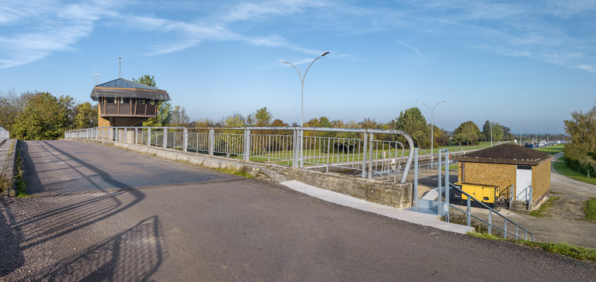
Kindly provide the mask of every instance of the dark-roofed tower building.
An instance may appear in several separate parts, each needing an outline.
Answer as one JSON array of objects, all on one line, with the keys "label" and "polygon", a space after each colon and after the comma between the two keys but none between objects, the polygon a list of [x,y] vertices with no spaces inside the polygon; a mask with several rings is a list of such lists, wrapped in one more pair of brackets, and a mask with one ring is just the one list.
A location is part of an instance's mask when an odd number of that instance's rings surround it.
[{"label": "dark-roofed tower building", "polygon": [[170,101],[169,94],[164,90],[131,81],[120,78],[95,86],[91,93],[91,98],[98,103],[98,127],[117,126],[137,126],[147,119],[156,117],[158,112],[158,105],[160,101]]}]

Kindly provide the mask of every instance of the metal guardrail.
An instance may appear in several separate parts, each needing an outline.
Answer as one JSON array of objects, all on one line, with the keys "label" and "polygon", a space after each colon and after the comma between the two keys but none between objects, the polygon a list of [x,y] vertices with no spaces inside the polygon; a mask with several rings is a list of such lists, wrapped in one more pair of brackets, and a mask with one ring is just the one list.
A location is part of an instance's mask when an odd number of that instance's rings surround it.
[{"label": "metal guardrail", "polygon": [[9,131],[8,131],[2,127],[0,127],[0,139],[8,139],[10,138],[10,134]]},{"label": "metal guardrail", "polygon": [[[364,178],[372,178],[404,183],[412,163],[413,155],[413,141],[407,133],[397,130],[357,129],[301,127],[225,127],[206,128],[162,127],[100,127],[67,131],[64,138],[96,139],[167,148],[191,152],[224,156],[232,158],[240,158],[246,161],[264,162],[278,165],[330,172],[341,172],[359,175]],[[407,148],[399,141],[376,140],[374,136],[384,134],[401,135],[407,143]],[[408,150],[408,157],[404,156]]]},{"label": "metal guardrail", "polygon": [[[469,194],[460,189],[456,186],[450,183],[450,187],[455,189],[468,197],[467,200],[467,210],[465,211],[459,208],[452,204],[449,206],[467,215],[467,226],[471,227],[471,219],[474,218],[488,225],[488,233],[492,235],[492,229],[494,228],[503,232],[503,236],[506,240],[509,234],[516,237],[514,238],[519,240],[519,229],[522,229],[525,233],[525,240],[528,240],[528,234],[531,234],[532,238],[532,241],[534,241],[534,233],[530,232],[525,228],[509,219],[493,209],[487,205],[478,200]],[[488,217],[488,222],[478,217],[471,214],[471,200],[473,200],[482,206],[488,209],[489,212]],[[502,228],[495,226],[492,221],[492,215],[493,213],[499,216],[504,220],[504,224]],[[512,223],[515,227],[515,234],[508,230],[508,222]]]}]

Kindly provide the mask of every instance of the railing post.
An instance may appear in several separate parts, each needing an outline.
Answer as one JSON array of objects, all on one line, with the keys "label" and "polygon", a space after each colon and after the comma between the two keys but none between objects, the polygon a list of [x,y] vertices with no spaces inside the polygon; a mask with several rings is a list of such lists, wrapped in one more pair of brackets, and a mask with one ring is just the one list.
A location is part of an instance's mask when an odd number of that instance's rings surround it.
[{"label": "railing post", "polygon": [[364,138],[364,147],[363,151],[362,170],[362,178],[366,178],[367,174],[366,173],[367,169],[366,166],[367,162],[368,146],[368,133],[366,132],[363,134]]},{"label": "railing post", "polygon": [[492,210],[489,210],[489,216],[488,220],[489,222],[488,229],[488,233],[491,234],[492,234]]},{"label": "railing post", "polygon": [[507,220],[508,219],[504,218],[504,238],[507,239]]},{"label": "railing post", "polygon": [[187,152],[188,138],[188,132],[187,128],[184,128],[183,131],[183,151],[186,152]]},{"label": "railing post", "polygon": [[[135,132],[134,143],[135,145],[139,143],[138,140],[138,127],[135,127]],[[140,139],[142,140],[142,138]],[[142,143],[142,141],[140,142]]]},{"label": "railing post", "polygon": [[469,195],[467,198],[467,212],[466,210],[467,218],[467,226],[470,227],[471,225],[471,212],[470,214],[471,206],[471,200]]},{"label": "railing post", "polygon": [[303,145],[304,139],[304,131],[301,127],[299,130],[299,162],[300,168],[303,168],[304,166],[304,143]]},{"label": "railing post", "polygon": [[129,143],[127,132],[127,128],[125,126],[124,131],[124,141],[125,143]]},{"label": "railing post", "polygon": [[329,165],[330,149],[331,137],[328,137],[327,142],[328,140],[327,149],[327,158],[326,173],[330,172],[329,171]]},{"label": "railing post", "polygon": [[245,161],[249,161],[250,153],[250,147],[251,143],[250,136],[250,129],[246,128],[244,130],[244,154],[243,158]]},{"label": "railing post", "polygon": [[214,144],[215,140],[214,135],[214,129],[209,129],[208,141],[209,145],[209,155],[213,156],[214,154]]},{"label": "railing post", "polygon": [[167,149],[167,128],[163,128],[163,148],[166,149]]},{"label": "railing post", "polygon": [[147,145],[150,146],[151,146],[151,128],[148,128],[148,132]]},{"label": "railing post", "polygon": [[528,202],[528,211],[531,211],[531,209],[533,201],[533,186],[530,185],[529,187],[530,189],[529,194],[530,195],[525,198],[529,199]]},{"label": "railing post", "polygon": [[444,183],[445,189],[445,201],[447,208],[447,222],[449,222],[450,202],[449,183],[449,151],[445,149],[445,185]]},{"label": "railing post", "polygon": [[368,164],[369,162],[368,175],[368,179],[372,179],[372,170],[373,152],[373,141],[374,137],[373,133],[370,133],[369,143],[369,157]]},{"label": "railing post", "polygon": [[[442,174],[441,170],[442,166],[442,159],[441,152],[442,154],[442,150],[441,148],[438,152],[438,180],[437,187],[441,187],[442,185],[442,179],[441,181]],[[431,170],[432,168],[432,161],[431,163]]]},{"label": "railing post", "polygon": [[115,135],[115,142],[119,142],[119,130],[116,126],[115,131],[116,134]]},{"label": "railing post", "polygon": [[414,200],[413,203],[416,208],[417,208],[418,198],[418,151],[419,149],[418,148],[414,148],[414,179],[413,190],[413,194],[412,196]]}]

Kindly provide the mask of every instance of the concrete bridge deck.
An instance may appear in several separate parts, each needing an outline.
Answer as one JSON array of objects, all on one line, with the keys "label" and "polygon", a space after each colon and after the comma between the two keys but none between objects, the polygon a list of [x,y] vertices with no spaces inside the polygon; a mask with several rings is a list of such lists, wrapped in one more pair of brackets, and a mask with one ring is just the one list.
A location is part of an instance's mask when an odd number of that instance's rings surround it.
[{"label": "concrete bridge deck", "polygon": [[503,242],[488,241],[408,223],[328,203],[290,190],[282,186],[226,174],[187,164],[159,159],[112,147],[73,141],[25,141],[21,154],[25,159],[28,188],[33,198],[18,199],[4,198],[0,207],[0,280],[7,281],[31,280],[196,281],[421,281],[437,280],[448,281],[475,280],[492,281],[515,280],[543,281],[558,280],[592,280],[596,275],[596,265]]}]

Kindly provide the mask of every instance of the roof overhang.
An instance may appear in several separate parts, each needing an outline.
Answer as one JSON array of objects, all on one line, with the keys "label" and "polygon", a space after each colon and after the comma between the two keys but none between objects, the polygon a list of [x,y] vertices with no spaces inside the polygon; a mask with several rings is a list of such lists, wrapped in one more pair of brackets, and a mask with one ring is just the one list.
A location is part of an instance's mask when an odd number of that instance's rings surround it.
[{"label": "roof overhang", "polygon": [[102,87],[98,86],[93,88],[90,97],[95,101],[97,101],[99,97],[118,98],[122,97],[127,98],[150,99],[162,101],[169,101],[170,99],[169,95],[166,91],[162,90],[153,90],[134,88],[126,88],[106,87]]}]

